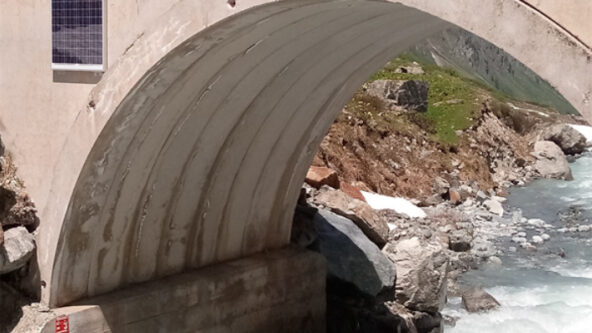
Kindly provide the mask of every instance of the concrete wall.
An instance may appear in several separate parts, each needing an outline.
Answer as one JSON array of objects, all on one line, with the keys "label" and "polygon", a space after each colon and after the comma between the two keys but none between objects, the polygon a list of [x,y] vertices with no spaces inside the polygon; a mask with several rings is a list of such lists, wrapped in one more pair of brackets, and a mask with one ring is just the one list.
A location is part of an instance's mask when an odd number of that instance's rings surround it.
[{"label": "concrete wall", "polygon": [[[71,333],[136,333],[167,332],[182,333],[198,332],[227,333],[245,332],[324,333],[326,304],[325,295],[326,272],[324,259],[319,254],[293,249],[285,249],[221,264],[132,287],[126,290],[87,300],[83,303],[55,310],[55,317],[67,316]],[[55,333],[55,319],[52,318],[40,332],[44,333]]]},{"label": "concrete wall", "polygon": [[562,1],[552,0],[523,0],[536,8],[548,16],[562,26],[571,33],[577,37],[590,47],[592,47],[592,16],[592,2],[588,0],[566,0]]}]

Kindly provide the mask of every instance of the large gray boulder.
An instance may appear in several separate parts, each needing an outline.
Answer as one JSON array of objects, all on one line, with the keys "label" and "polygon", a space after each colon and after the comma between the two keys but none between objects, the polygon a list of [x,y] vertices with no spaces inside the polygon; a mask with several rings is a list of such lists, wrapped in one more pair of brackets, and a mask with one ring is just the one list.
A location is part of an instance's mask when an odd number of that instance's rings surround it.
[{"label": "large gray boulder", "polygon": [[35,252],[35,247],[34,236],[28,232],[26,228],[22,227],[17,227],[4,231],[4,243],[2,247],[0,247],[0,275],[14,271],[24,266]]},{"label": "large gray boulder", "polygon": [[573,178],[569,164],[565,155],[559,146],[557,146],[554,142],[548,141],[539,141],[535,143],[533,155],[536,157],[536,161],[534,165],[535,170],[544,178],[552,178],[568,180],[573,180]]},{"label": "large gray boulder", "polygon": [[473,288],[462,293],[462,302],[466,310],[471,313],[479,312],[483,312],[495,309],[500,306],[499,302],[491,295],[482,289],[478,288]]},{"label": "large gray boulder", "polygon": [[354,285],[362,292],[371,296],[375,296],[393,289],[396,277],[395,265],[387,258],[375,244],[368,239],[360,229],[349,219],[326,210],[320,210],[314,217],[314,223],[317,233],[317,241],[313,244],[313,248],[323,255],[327,261],[329,276]]},{"label": "large gray boulder", "polygon": [[587,142],[585,136],[575,129],[567,124],[557,124],[543,129],[540,135],[540,140],[551,141],[558,145],[564,153],[569,155],[580,154],[585,151]]},{"label": "large gray boulder", "polygon": [[376,80],[367,85],[366,91],[368,94],[379,98],[385,102],[385,104],[391,107],[396,106],[411,110],[422,112],[426,112],[428,107],[428,99],[429,85],[427,82],[414,80]]},{"label": "large gray boulder", "polygon": [[394,247],[387,246],[384,250],[390,252],[389,257],[395,261],[397,272],[396,296],[397,302],[412,310],[435,313],[441,310],[445,303],[447,287],[447,274],[449,259],[444,250],[441,246],[435,243],[421,241],[416,237],[398,242]]},{"label": "large gray boulder", "polygon": [[351,197],[342,191],[330,189],[324,186],[318,195],[314,199],[315,204],[325,206],[335,213],[353,221],[364,233],[367,237],[377,245],[382,248],[388,240],[389,230],[386,220],[365,202]]}]

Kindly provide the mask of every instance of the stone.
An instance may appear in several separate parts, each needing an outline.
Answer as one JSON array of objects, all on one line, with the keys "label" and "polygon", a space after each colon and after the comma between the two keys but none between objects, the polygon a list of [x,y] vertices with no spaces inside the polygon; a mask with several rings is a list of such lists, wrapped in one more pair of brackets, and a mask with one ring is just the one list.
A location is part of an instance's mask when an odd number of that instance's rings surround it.
[{"label": "stone", "polygon": [[373,209],[365,202],[352,198],[340,190],[324,189],[314,198],[314,204],[321,204],[328,208],[333,212],[353,221],[366,235],[372,241],[380,247],[384,246],[388,240],[389,228],[386,220],[377,212]]},{"label": "stone", "polygon": [[34,236],[28,232],[26,228],[22,227],[16,227],[5,231],[5,240],[3,246],[3,250],[0,248],[0,275],[14,271],[24,266],[33,255],[35,251],[35,245]]},{"label": "stone", "polygon": [[386,102],[386,104],[420,112],[426,112],[428,105],[428,97],[429,85],[427,82],[414,80],[377,80],[369,83],[366,91],[368,94],[376,97]]},{"label": "stone", "polygon": [[473,288],[469,290],[462,293],[462,301],[463,305],[468,312],[472,313],[489,311],[498,308],[500,305],[498,301],[492,296],[481,288]]},{"label": "stone", "polygon": [[499,216],[503,216],[504,210],[502,205],[499,201],[488,199],[490,200],[485,200],[483,204],[491,213]]},{"label": "stone", "polygon": [[582,154],[585,150],[587,141],[585,136],[568,124],[557,124],[543,129],[540,135],[540,140],[551,141],[558,145],[565,154],[569,155]]},{"label": "stone", "polygon": [[502,261],[499,257],[495,256],[490,256],[492,257],[489,257],[487,262],[491,265],[496,266],[501,266],[503,262]]},{"label": "stone", "polygon": [[536,235],[532,237],[532,242],[535,244],[542,244],[544,241],[542,237],[537,235]]},{"label": "stone", "polygon": [[478,190],[476,194],[476,198],[480,201],[484,201],[488,199],[489,197],[488,198],[487,194],[480,190]]},{"label": "stone", "polygon": [[434,180],[433,188],[433,192],[436,194],[443,195],[449,190],[450,186],[449,182],[444,179],[443,178],[438,176]]},{"label": "stone", "polygon": [[449,235],[449,247],[451,251],[458,252],[465,252],[470,250],[471,248],[472,237],[464,230],[456,230]]},{"label": "stone", "polygon": [[541,228],[546,224],[544,220],[540,219],[530,219],[526,222],[530,225]]},{"label": "stone", "polygon": [[460,193],[454,189],[450,189],[448,193],[450,202],[456,204],[456,203],[460,203],[462,200]]},{"label": "stone", "polygon": [[399,242],[394,246],[394,250],[389,246],[384,251],[392,251],[391,259],[394,260],[398,274],[396,289],[396,296],[397,302],[412,310],[434,313],[440,311],[443,307],[445,303],[447,286],[447,271],[449,263],[449,259],[445,252],[440,245],[426,241],[422,242],[416,236]]},{"label": "stone", "polygon": [[312,248],[318,252],[326,258],[329,278],[334,278],[353,285],[361,292],[373,297],[385,292],[393,291],[396,277],[396,267],[381,251],[378,247],[365,236],[361,229],[350,220],[327,210],[319,210],[314,219],[318,238]]},{"label": "stone", "polygon": [[416,75],[421,75],[425,73],[423,69],[417,62],[413,62],[411,65],[407,66],[402,66],[398,67],[395,71],[397,73],[411,74]]},{"label": "stone", "polygon": [[534,166],[535,170],[544,178],[552,178],[568,180],[573,180],[573,178],[570,167],[565,155],[559,146],[550,141],[540,141],[535,143],[533,155],[535,156],[536,160]]},{"label": "stone", "polygon": [[4,234],[2,226],[0,224],[0,248],[3,245],[4,241]]},{"label": "stone", "polygon": [[336,189],[338,189],[340,184],[339,179],[337,173],[333,170],[327,167],[311,166],[308,171],[305,180],[306,183],[315,188],[319,189],[321,186],[326,185]]},{"label": "stone", "polygon": [[356,187],[348,183],[344,182],[340,184],[340,190],[348,195],[352,198],[357,199],[361,201],[366,202],[365,198],[360,190]]}]

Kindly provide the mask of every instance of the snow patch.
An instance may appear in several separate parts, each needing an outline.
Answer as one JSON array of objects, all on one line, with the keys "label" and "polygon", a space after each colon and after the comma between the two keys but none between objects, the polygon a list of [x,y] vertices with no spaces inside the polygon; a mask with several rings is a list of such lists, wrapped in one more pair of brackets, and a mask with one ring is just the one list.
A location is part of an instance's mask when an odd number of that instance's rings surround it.
[{"label": "snow patch", "polygon": [[578,125],[569,124],[571,125],[568,125],[575,129],[583,135],[586,139],[588,143],[592,143],[592,126]]},{"label": "snow patch", "polygon": [[398,213],[406,215],[412,218],[426,218],[426,213],[422,209],[418,207],[408,200],[403,198],[393,197],[386,196],[369,192],[361,191],[367,203],[374,209],[378,210],[385,209],[389,209],[393,210]]}]

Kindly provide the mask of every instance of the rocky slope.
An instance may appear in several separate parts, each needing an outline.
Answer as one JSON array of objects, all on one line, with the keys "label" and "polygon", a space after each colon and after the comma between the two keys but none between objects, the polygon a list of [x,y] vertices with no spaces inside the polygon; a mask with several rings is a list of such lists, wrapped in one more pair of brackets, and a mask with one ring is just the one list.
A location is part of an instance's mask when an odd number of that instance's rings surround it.
[{"label": "rocky slope", "polygon": [[[292,237],[293,242],[319,252],[327,258],[329,266],[328,285],[329,332],[442,332],[444,319],[440,314],[448,294],[461,295],[468,311],[486,311],[500,305],[482,290],[458,285],[455,278],[480,264],[500,265],[500,251],[535,251],[538,243],[545,241],[545,222],[530,220],[515,214],[509,216],[502,206],[509,186],[522,185],[537,177],[569,178],[571,174],[565,154],[580,154],[588,144],[581,134],[565,123],[584,124],[581,118],[560,114],[552,109],[509,99],[460,77],[452,71],[419,64],[408,58],[399,58],[392,61],[357,93],[333,125],[318,152],[307,177],[295,216]],[[404,197],[424,207],[425,214],[413,218],[389,209],[375,210],[367,203],[365,191],[396,197]],[[498,236],[514,236],[516,248],[498,250],[494,241]],[[521,236],[526,227],[541,230],[532,240]]]},{"label": "rocky slope", "polygon": [[37,292],[31,283],[36,271],[35,267],[30,264],[35,253],[36,246],[34,236],[39,223],[35,207],[25,190],[23,182],[17,177],[17,170],[9,154],[5,153],[4,148],[0,140],[0,332],[11,332],[14,326],[22,313],[22,307],[30,303],[30,296],[34,296]]}]

